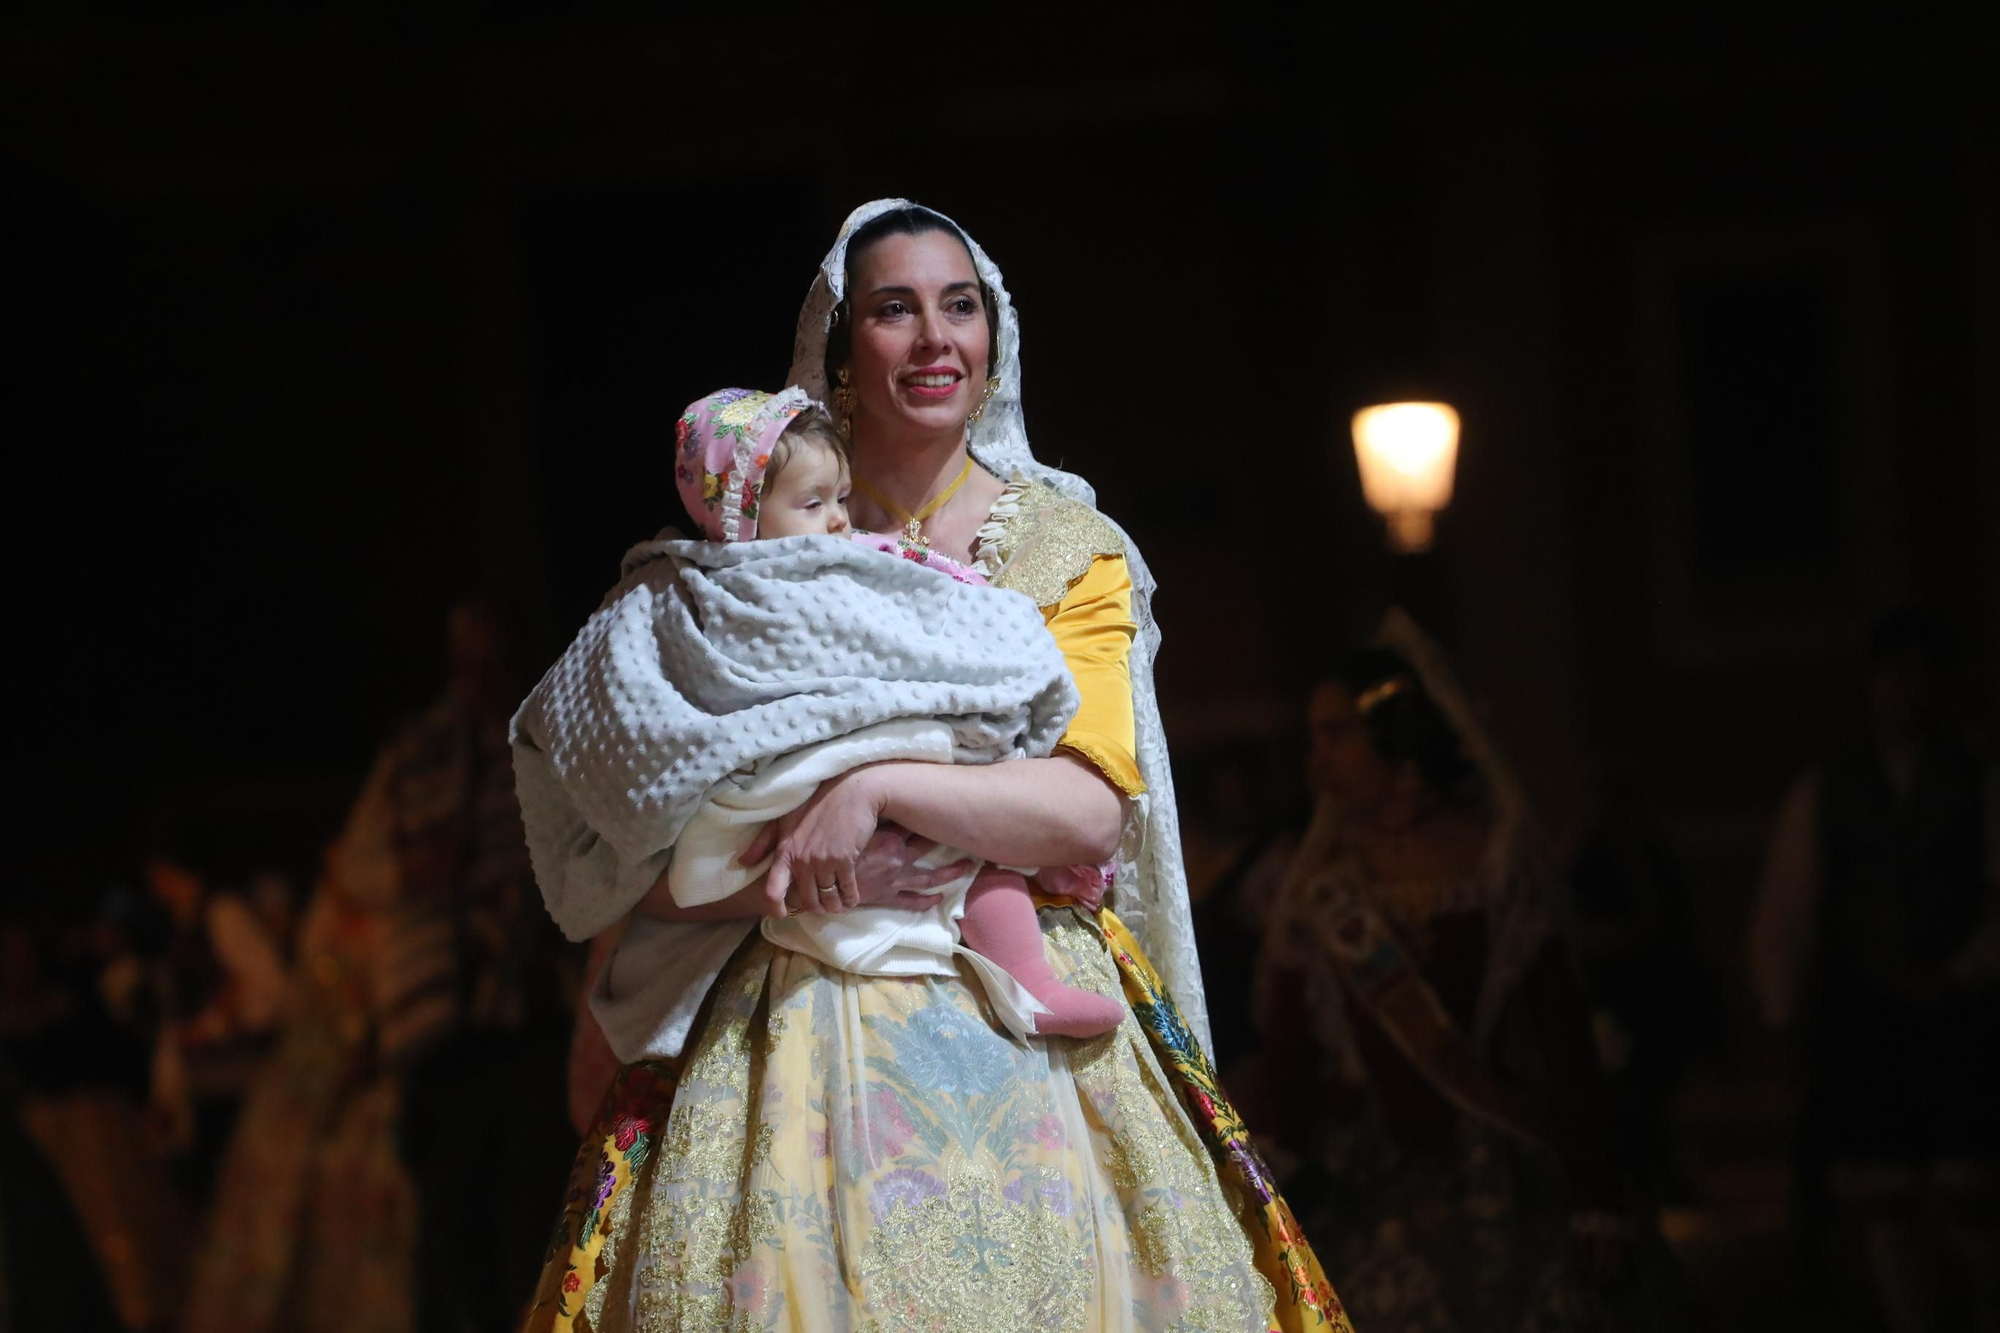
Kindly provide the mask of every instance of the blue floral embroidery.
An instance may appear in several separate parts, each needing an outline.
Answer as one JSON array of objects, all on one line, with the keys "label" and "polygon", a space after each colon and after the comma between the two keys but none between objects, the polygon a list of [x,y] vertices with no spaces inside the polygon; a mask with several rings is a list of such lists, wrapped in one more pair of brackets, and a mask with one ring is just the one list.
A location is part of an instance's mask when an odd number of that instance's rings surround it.
[{"label": "blue floral embroidery", "polygon": [[886,1029],[883,1034],[895,1048],[897,1068],[914,1086],[928,1090],[976,1095],[990,1094],[1005,1086],[1015,1073],[1016,1057],[1011,1047],[980,1020],[941,1000],[911,1014],[905,1027]]}]

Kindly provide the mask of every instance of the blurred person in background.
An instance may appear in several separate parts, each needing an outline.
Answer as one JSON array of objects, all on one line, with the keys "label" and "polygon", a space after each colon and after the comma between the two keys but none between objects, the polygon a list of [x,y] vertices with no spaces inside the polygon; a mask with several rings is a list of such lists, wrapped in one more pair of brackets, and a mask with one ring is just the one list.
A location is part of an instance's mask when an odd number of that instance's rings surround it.
[{"label": "blurred person in background", "polygon": [[560,1199],[576,1137],[566,1121],[565,1088],[576,963],[544,908],[532,875],[514,784],[507,726],[525,689],[517,621],[507,605],[487,596],[458,602],[447,615],[448,684],[440,701],[390,739],[374,764],[340,844],[332,878],[357,902],[379,904],[386,920],[371,957],[377,1051],[400,1082],[399,1146],[418,1198],[415,1267],[417,1327],[425,1333],[483,1332],[510,1326],[524,1305]]},{"label": "blurred person in background", "polygon": [[1310,717],[1316,810],[1269,912],[1257,980],[1262,1051],[1238,1090],[1255,1127],[1276,1131],[1297,1171],[1289,1183],[1308,1231],[1322,1240],[1358,1328],[1501,1331],[1665,1327],[1679,1317],[1664,1247],[1630,1201],[1602,1097],[1589,1021],[1560,927],[1564,893],[1522,793],[1485,737],[1434,645],[1398,611],[1375,643],[1334,662],[1313,694]]},{"label": "blurred person in background", "polygon": [[[2000,1136],[1995,1054],[2000,1048],[2000,786],[1992,754],[1972,736],[1956,679],[1954,645],[1941,620],[1908,608],[1881,619],[1870,633],[1865,671],[1866,733],[1803,772],[1783,802],[1772,834],[1749,943],[1751,977],[1763,1019],[1773,1027],[1797,1031],[1806,1059],[1807,1101],[1798,1134],[1797,1215],[1818,1289],[1831,1291],[1842,1273],[1864,1272],[1884,1326],[1896,1332],[1995,1327],[2000,1315],[2000,1234],[1993,1217],[1996,1134]],[[1835,1257],[1842,1246],[1860,1248],[1858,1266]]]}]

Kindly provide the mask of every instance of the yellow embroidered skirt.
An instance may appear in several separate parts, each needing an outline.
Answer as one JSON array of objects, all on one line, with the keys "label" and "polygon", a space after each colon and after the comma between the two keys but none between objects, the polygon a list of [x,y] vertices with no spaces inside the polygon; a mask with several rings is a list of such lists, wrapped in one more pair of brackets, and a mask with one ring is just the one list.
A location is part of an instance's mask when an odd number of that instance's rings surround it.
[{"label": "yellow embroidered skirt", "polygon": [[1133,1011],[1117,1031],[1089,1041],[1010,1042],[985,1010],[979,989],[961,979],[869,979],[838,972],[754,937],[723,973],[681,1068],[645,1063],[622,1070],[584,1143],[526,1327],[580,1333],[716,1330],[1327,1330],[1352,1333],[1323,1274],[1157,978],[1115,916],[1102,912],[1100,925],[1061,907],[1040,914],[1051,963],[1069,983],[1129,999]]}]

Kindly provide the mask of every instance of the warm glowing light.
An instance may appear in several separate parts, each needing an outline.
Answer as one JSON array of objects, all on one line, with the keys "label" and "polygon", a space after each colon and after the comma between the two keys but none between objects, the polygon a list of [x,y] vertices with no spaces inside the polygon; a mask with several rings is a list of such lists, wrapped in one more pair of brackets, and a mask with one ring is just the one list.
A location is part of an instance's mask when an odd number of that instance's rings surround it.
[{"label": "warm glowing light", "polygon": [[1457,412],[1447,404],[1434,402],[1404,402],[1372,406],[1355,414],[1352,429],[1365,499],[1387,520],[1391,546],[1411,553],[1427,549],[1432,540],[1435,514],[1451,502],[1460,424]]}]

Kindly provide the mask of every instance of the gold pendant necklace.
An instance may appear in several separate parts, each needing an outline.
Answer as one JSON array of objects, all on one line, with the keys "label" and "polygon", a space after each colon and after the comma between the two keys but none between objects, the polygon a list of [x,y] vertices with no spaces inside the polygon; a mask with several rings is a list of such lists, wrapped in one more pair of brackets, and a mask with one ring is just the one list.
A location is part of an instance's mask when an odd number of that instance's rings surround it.
[{"label": "gold pendant necklace", "polygon": [[857,472],[851,476],[853,484],[868,500],[893,518],[900,518],[904,523],[903,541],[917,549],[929,550],[929,542],[922,530],[923,523],[940,510],[962,487],[971,475],[973,461],[969,454],[959,475],[933,499],[914,512],[905,511],[874,489]]}]

